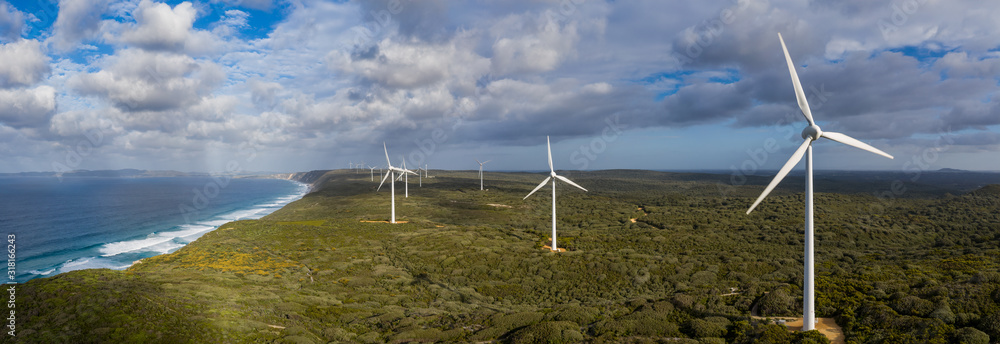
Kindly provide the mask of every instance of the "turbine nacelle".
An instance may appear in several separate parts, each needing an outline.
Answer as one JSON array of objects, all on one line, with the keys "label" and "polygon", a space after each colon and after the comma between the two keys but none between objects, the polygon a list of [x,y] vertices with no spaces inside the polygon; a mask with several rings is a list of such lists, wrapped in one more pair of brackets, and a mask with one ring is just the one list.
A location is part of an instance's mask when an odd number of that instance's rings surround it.
[{"label": "turbine nacelle", "polygon": [[822,135],[822,131],[818,125],[812,124],[804,129],[801,134],[803,139],[810,139],[814,141],[818,140]]}]

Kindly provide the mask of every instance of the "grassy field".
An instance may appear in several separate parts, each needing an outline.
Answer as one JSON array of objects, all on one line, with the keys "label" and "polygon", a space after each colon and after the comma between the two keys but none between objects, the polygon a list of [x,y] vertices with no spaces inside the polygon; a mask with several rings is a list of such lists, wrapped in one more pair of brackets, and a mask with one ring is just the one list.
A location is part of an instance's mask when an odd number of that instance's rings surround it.
[{"label": "grassy field", "polygon": [[[397,189],[397,224],[379,223],[389,218],[389,195],[385,188],[377,193],[368,173],[336,171],[316,177],[317,191],[260,220],[231,222],[177,251],[145,260],[124,271],[81,270],[19,285],[17,339],[29,342],[276,342],[299,343],[354,342],[366,343],[451,342],[565,343],[824,343],[818,332],[790,333],[782,326],[750,318],[751,308],[766,316],[798,315],[801,311],[803,203],[800,182],[778,188],[751,216],[744,213],[768,178],[751,178],[749,186],[729,187],[729,176],[620,170],[563,173],[592,192],[558,185],[559,246],[568,250],[557,254],[541,248],[549,243],[551,199],[546,191],[521,200],[545,175],[486,172],[486,191],[479,191],[477,171],[437,172],[420,187],[412,180],[408,199]],[[992,186],[958,196],[911,187],[909,197],[884,200],[817,181],[816,209],[817,315],[836,318],[849,343],[986,343],[1000,340],[1000,187]]]}]

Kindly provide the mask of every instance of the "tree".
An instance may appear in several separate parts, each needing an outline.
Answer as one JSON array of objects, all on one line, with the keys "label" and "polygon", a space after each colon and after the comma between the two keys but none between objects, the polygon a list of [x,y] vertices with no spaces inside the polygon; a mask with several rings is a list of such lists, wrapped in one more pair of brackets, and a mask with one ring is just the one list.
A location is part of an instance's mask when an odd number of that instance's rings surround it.
[{"label": "tree", "polygon": [[956,330],[953,340],[954,343],[965,344],[988,344],[990,340],[990,336],[983,332],[974,328],[969,327],[965,327],[960,329]]}]

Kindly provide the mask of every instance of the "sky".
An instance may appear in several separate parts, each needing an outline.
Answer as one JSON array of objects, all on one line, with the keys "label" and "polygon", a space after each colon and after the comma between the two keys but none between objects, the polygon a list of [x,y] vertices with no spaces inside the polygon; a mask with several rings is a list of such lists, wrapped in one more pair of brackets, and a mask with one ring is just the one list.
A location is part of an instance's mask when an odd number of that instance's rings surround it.
[{"label": "sky", "polygon": [[825,130],[845,133],[895,156],[894,161],[825,139],[814,143],[816,169],[918,171],[942,168],[1000,171],[1000,31],[998,2],[925,0],[729,0],[717,1],[479,0],[475,1],[415,0],[338,1],[276,0],[118,1],[114,0],[0,1],[0,172],[88,170],[128,168],[201,172],[273,171],[284,172],[345,168],[350,164],[385,165],[384,142],[395,165],[405,158],[408,167],[428,165],[431,169],[477,169],[475,159],[488,160],[487,170],[546,170],[545,141],[550,136],[556,169],[575,170],[626,168],[668,170],[725,170],[749,176],[779,169],[802,141],[800,134],[807,124],[798,107],[778,37],[782,33],[817,122]]}]

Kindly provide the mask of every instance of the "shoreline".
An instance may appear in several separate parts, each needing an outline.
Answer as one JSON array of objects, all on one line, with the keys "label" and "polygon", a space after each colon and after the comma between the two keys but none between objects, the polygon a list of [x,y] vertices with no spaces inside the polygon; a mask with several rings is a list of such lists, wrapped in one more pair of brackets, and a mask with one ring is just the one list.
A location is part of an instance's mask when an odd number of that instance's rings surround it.
[{"label": "shoreline", "polygon": [[[138,263],[141,263],[144,259],[172,253],[196,241],[202,236],[213,231],[217,230],[226,224],[234,221],[249,220],[257,220],[283,208],[291,203],[301,199],[306,195],[311,192],[312,185],[291,179],[275,178],[262,178],[265,179],[273,179],[286,180],[298,184],[299,189],[296,194],[280,197],[277,199],[288,198],[290,199],[279,207],[267,212],[259,212],[249,216],[232,219],[215,226],[208,230],[189,236],[194,238],[181,246],[173,248],[166,252],[139,259],[120,269],[112,269],[115,270],[126,270]],[[247,210],[245,209],[231,211],[230,214]]]},{"label": "shoreline", "polygon": [[[284,180],[294,183],[292,192],[277,194],[243,207],[222,211],[206,217],[155,231],[143,237],[105,242],[91,246],[93,253],[87,253],[67,259],[53,265],[26,270],[24,275],[18,276],[19,283],[25,283],[32,280],[52,277],[72,271],[104,268],[121,271],[126,270],[147,258],[173,253],[198,239],[208,233],[216,230],[228,223],[241,220],[256,220],[282,209],[289,204],[301,199],[311,191],[312,185],[293,178],[260,178]],[[47,255],[41,255],[33,258],[44,259]]]}]

